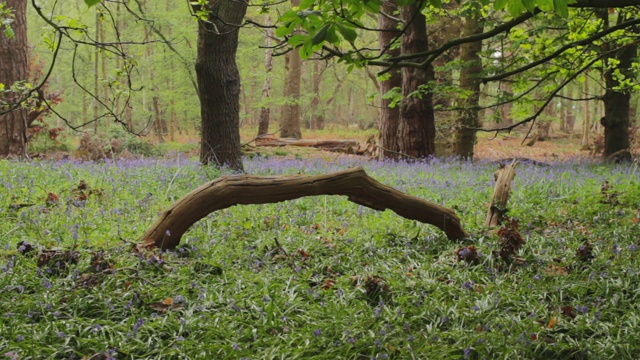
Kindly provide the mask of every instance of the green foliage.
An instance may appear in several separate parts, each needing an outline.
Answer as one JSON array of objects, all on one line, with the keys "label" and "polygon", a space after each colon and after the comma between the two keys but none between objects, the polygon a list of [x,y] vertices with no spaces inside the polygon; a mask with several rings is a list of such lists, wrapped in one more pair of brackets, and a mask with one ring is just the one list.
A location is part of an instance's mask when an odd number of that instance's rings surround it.
[{"label": "green foliage", "polygon": [[14,37],[14,32],[11,26],[14,20],[13,11],[12,9],[7,7],[5,1],[0,4],[0,29],[2,29],[3,33],[6,38],[10,39]]},{"label": "green foliage", "polygon": [[101,0],[84,0],[85,4],[89,7],[95,6],[101,2]]},{"label": "green foliage", "polygon": [[[122,143],[125,149],[132,154],[138,156],[152,157],[161,155],[160,149],[154,146],[140,136],[137,136],[128,132],[122,126],[116,126],[110,128],[107,134],[107,138],[111,139],[111,143],[113,144],[115,140],[119,140],[118,143]],[[106,149],[107,153],[110,149]],[[123,151],[120,148],[119,151]]]},{"label": "green foliage", "polygon": [[[473,245],[449,242],[437,229],[404,219],[391,212],[378,212],[332,196],[312,197],[276,204],[238,206],[214,213],[193,226],[176,251],[131,253],[131,245],[162,210],[200,184],[221,176],[220,171],[183,158],[96,163],[0,162],[5,191],[0,193],[2,251],[0,255],[0,330],[0,349],[21,358],[272,358],[465,358],[530,358],[562,359],[584,354],[615,358],[631,358],[640,351],[638,320],[639,251],[638,246],[640,195],[638,168],[589,164],[519,165],[507,213],[520,219],[519,231],[526,242],[509,264],[499,256],[501,239],[482,226],[496,165],[436,162],[411,164],[351,161],[325,162],[316,159],[276,161],[256,157],[245,165],[255,174],[265,175],[322,173],[362,164],[374,178],[410,194],[456,209],[471,237],[478,261],[460,261],[455,252]],[[59,201],[46,203],[47,193],[56,193]],[[600,189],[605,179],[610,186],[605,195]],[[46,255],[56,261],[44,262]]]}]

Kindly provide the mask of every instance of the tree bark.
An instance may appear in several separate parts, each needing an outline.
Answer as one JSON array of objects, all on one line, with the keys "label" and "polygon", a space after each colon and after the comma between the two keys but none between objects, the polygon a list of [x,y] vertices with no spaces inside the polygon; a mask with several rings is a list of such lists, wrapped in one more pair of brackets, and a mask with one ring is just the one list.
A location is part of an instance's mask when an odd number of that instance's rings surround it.
[{"label": "tree bark", "polygon": [[200,161],[204,164],[212,163],[221,166],[226,165],[237,170],[243,171],[240,145],[239,116],[240,77],[236,61],[236,53],[238,45],[238,32],[247,9],[247,0],[210,0],[207,5],[210,11],[208,22],[198,21],[198,53],[195,65],[200,95],[201,115],[202,119]]},{"label": "tree bark", "polygon": [[[399,152],[414,158],[427,158],[435,154],[435,124],[432,92],[428,89],[419,89],[435,79],[434,67],[430,64],[425,68],[412,68],[406,67],[402,69],[403,78],[402,89],[403,100],[400,110],[401,117],[398,128],[397,137]],[[401,41],[401,53],[405,55],[428,51],[428,40],[426,24],[426,19],[416,4],[401,7],[401,17],[405,24],[406,29]],[[419,62],[424,59],[415,59]]]},{"label": "tree bark", "polygon": [[[98,134],[98,125],[99,121],[97,120],[99,117],[99,103],[95,97],[99,96],[99,86],[100,82],[99,73],[99,69],[100,47],[96,46],[93,53],[94,57],[94,72],[93,76],[94,84],[94,90],[92,102],[93,108],[93,128],[94,134]],[[101,11],[95,7],[96,16],[95,14],[96,34],[96,41],[100,42],[100,29],[102,25]],[[145,93],[143,90],[143,97]]]},{"label": "tree bark", "polygon": [[[28,81],[27,66],[28,66],[27,53],[28,46],[27,37],[26,8],[26,0],[6,0],[7,8],[13,9],[14,21],[11,25],[15,36],[9,40],[4,34],[0,34],[0,83],[4,85],[6,90],[10,89],[17,81]],[[16,157],[20,158],[26,156],[27,130],[27,122],[28,110],[19,105],[16,109],[0,116],[0,157]],[[10,92],[0,95],[0,113],[7,111],[23,94]]]},{"label": "tree bark", "polygon": [[322,72],[320,68],[321,64],[319,61],[313,61],[313,74],[312,89],[314,97],[313,98],[310,105],[311,118],[310,121],[310,128],[313,130],[322,130],[324,127],[324,117],[323,110],[320,105],[321,104],[320,97],[320,86],[322,78],[321,77]]},{"label": "tree bark", "polygon": [[[384,96],[394,89],[402,87],[402,74],[401,70],[396,68],[389,71],[388,78],[380,82],[380,87],[379,91],[381,96],[380,105],[380,113],[379,126],[380,136],[379,147],[380,145],[379,157],[382,161],[387,158],[397,159],[399,150],[398,145],[397,134],[400,117],[400,106],[390,107],[392,100]],[[397,14],[398,8],[395,0],[391,0],[383,2],[381,9],[382,14],[378,15],[378,26],[381,30],[378,34],[378,39],[380,47],[387,50],[384,52],[390,57],[396,57],[400,55],[400,50],[398,47],[392,48],[392,41],[399,35],[398,23],[394,18]]]},{"label": "tree bark", "polygon": [[494,173],[494,180],[496,181],[490,207],[489,205],[485,226],[490,227],[496,226],[501,222],[504,217],[504,215],[507,211],[508,200],[510,195],[511,185],[516,175],[515,168],[519,160],[513,160],[511,164],[506,166],[502,165],[499,170]]},{"label": "tree bark", "polygon": [[[262,89],[262,101],[264,102],[270,98],[272,69],[273,67],[271,43],[271,38],[274,36],[273,29],[269,27],[271,23],[270,17],[267,15],[265,19],[265,26],[267,26],[265,30],[265,60],[264,58],[265,66],[265,77]],[[258,136],[266,135],[268,132],[270,117],[270,107],[267,105],[263,105],[260,109],[259,120]]]},{"label": "tree bark", "polygon": [[[629,122],[629,116],[630,100],[631,96],[630,89],[615,90],[620,85],[615,75],[616,70],[620,72],[626,79],[633,79],[634,77],[632,66],[634,60],[637,56],[637,44],[632,43],[605,57],[605,69],[604,76],[606,84],[606,89],[603,98],[604,109],[605,115],[600,121],[604,128],[604,157],[607,158],[616,154],[616,161],[624,160],[629,161],[632,159],[630,151]],[[607,10],[597,11],[605,23],[605,27],[609,27]],[[609,50],[611,44],[607,43],[603,45],[605,51]],[[618,16],[624,16],[629,15],[625,12],[621,12]],[[611,64],[617,64],[615,67]]]},{"label": "tree bark", "polygon": [[[298,139],[302,137],[301,133],[300,118],[301,114],[300,107],[300,91],[301,69],[301,58],[298,50],[294,49],[287,54],[287,71],[284,96],[287,102],[283,108],[283,116],[280,122],[280,137],[287,138],[294,138]],[[291,7],[299,6],[301,0],[291,0]]]},{"label": "tree bark", "polygon": [[[588,150],[590,147],[589,139],[590,135],[590,101],[586,100],[583,105],[583,109],[584,114],[582,119],[583,121],[582,125],[581,140],[581,150]],[[590,93],[589,90],[589,75],[588,71],[585,71],[584,92],[584,96],[588,97]]]},{"label": "tree bark", "polygon": [[457,240],[467,237],[456,214],[452,211],[439,205],[405,194],[393,188],[383,185],[367,175],[363,169],[359,167],[329,174],[310,176],[299,175],[263,177],[247,175],[224,176],[201,186],[183,197],[170,207],[141,237],[141,247],[156,247],[164,249],[175,248],[179,243],[183,234],[196,222],[215,211],[237,205],[275,203],[307,196],[328,195],[343,195],[353,202],[380,211],[389,209],[406,218],[433,225],[444,231],[450,240]]},{"label": "tree bark", "polygon": [[[472,160],[474,155],[474,148],[476,141],[476,132],[473,128],[479,128],[479,112],[478,108],[480,95],[480,81],[478,77],[482,71],[482,62],[478,54],[482,49],[482,42],[478,41],[461,45],[460,50],[460,59],[463,65],[460,71],[460,88],[465,97],[461,102],[464,108],[459,115],[459,125],[456,130],[455,142],[454,147],[456,156],[462,159]],[[462,33],[462,37],[472,36],[483,32],[482,20],[479,14],[471,14],[465,18]]]}]

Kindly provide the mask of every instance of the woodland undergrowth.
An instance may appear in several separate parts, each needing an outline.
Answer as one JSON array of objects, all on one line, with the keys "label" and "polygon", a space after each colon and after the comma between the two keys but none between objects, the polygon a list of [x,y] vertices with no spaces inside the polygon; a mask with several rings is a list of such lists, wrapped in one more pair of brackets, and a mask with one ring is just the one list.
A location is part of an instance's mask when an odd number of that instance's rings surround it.
[{"label": "woodland undergrowth", "polygon": [[194,226],[174,252],[133,252],[132,246],[163,209],[192,189],[229,171],[199,166],[194,160],[177,157],[161,160],[146,159],[94,162],[0,162],[0,357],[15,359],[295,359],[444,359],[543,358],[547,359],[638,358],[640,351],[640,170],[637,165],[607,165],[590,162],[559,163],[548,166],[519,163],[505,222],[501,229],[486,229],[483,224],[492,190],[495,164],[434,161],[427,163],[380,162],[351,159],[297,159],[255,156],[245,160],[245,171],[257,175],[318,174],[360,165],[381,183],[456,210],[470,236],[466,242],[450,242],[438,229],[404,219],[391,212],[378,212],[356,205],[341,197],[322,196],[268,205],[238,206],[211,214]]}]

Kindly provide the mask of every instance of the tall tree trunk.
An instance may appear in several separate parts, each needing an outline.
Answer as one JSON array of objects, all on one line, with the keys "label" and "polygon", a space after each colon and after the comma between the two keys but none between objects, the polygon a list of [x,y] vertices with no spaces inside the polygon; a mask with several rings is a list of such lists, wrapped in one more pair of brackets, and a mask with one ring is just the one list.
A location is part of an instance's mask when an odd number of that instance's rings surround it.
[{"label": "tall tree trunk", "polygon": [[320,97],[320,86],[322,78],[321,76],[322,72],[320,68],[322,64],[318,61],[313,61],[313,75],[312,84],[313,98],[310,105],[311,118],[310,121],[310,128],[313,130],[322,130],[324,126],[324,109],[319,105],[321,104]]},{"label": "tall tree trunk", "polygon": [[[463,66],[460,72],[460,87],[465,97],[462,101],[463,109],[459,115],[459,125],[456,130],[455,143],[454,147],[456,156],[462,159],[467,159],[472,160],[474,155],[474,147],[476,140],[476,130],[472,129],[479,127],[478,109],[480,93],[480,83],[478,76],[482,71],[482,63],[478,54],[482,49],[482,41],[461,44],[460,51],[460,58]],[[466,37],[482,33],[483,29],[482,21],[478,12],[465,17],[462,33],[462,37]]]},{"label": "tall tree trunk", "polygon": [[200,161],[204,164],[212,163],[220,166],[227,165],[236,170],[243,170],[240,145],[239,114],[240,77],[236,61],[239,27],[245,15],[247,8],[247,0],[209,0],[208,5],[210,11],[207,23],[199,20],[198,31],[198,51],[195,65],[200,95],[201,115],[201,142]]},{"label": "tall tree trunk", "polygon": [[[387,158],[395,159],[398,155],[398,148],[397,133],[400,115],[400,109],[398,106],[390,107],[392,99],[385,98],[385,95],[395,88],[401,88],[402,84],[402,71],[396,68],[389,71],[389,77],[380,82],[380,87],[379,91],[381,96],[379,125],[380,137],[379,143],[380,149],[379,156],[381,160]],[[391,43],[398,34],[398,23],[395,18],[398,9],[395,0],[384,1],[380,11],[382,12],[378,17],[378,26],[381,30],[378,34],[378,40],[381,48],[386,49],[386,53],[391,57],[400,56],[400,48],[391,48]]]},{"label": "tall tree trunk", "polygon": [[[606,89],[603,97],[604,111],[604,117],[600,120],[605,132],[604,156],[607,157],[617,153],[616,160],[631,160],[629,129],[629,116],[630,100],[631,96],[630,89],[616,90],[619,85],[619,82],[614,74],[617,70],[623,75],[626,80],[634,77],[632,67],[633,61],[637,56],[637,44],[632,43],[605,57],[605,71],[604,76],[606,84]],[[608,19],[608,14],[604,11],[598,11],[605,22],[605,26],[609,28]],[[629,15],[627,12],[621,12],[618,17],[623,17]],[[610,43],[606,43],[604,47],[605,51],[609,50]]]},{"label": "tall tree trunk", "polygon": [[[156,58],[152,45],[146,45],[144,56],[146,62],[153,64],[148,67],[148,81],[151,87],[152,95],[152,100],[149,109],[144,108],[152,113],[153,113],[153,129],[159,142],[164,144],[163,128],[162,121],[161,108],[159,96],[159,88],[156,81],[155,74],[155,65],[152,59]],[[150,41],[151,29],[147,27],[145,30],[145,41]],[[146,6],[146,1],[142,1],[143,6]]]},{"label": "tall tree trunk", "polygon": [[[582,118],[583,122],[582,124],[581,143],[581,150],[588,150],[590,145],[589,143],[590,131],[590,100],[585,100],[583,106],[584,106],[583,111],[584,113]],[[584,74],[585,75],[584,88],[584,97],[590,97],[589,88],[589,75],[587,70]]]},{"label": "tall tree trunk", "polygon": [[[103,100],[102,100],[105,104],[109,104],[109,89],[107,81],[108,76],[107,75],[107,57],[105,52],[101,52],[100,55],[101,72],[102,80],[102,94]],[[100,42],[106,42],[105,28],[104,24],[100,24],[99,30]],[[109,129],[110,125],[110,121],[105,121],[105,128]],[[106,3],[101,4],[106,7],[108,3],[104,2]],[[117,109],[114,110],[117,111]]]},{"label": "tall tree trunk", "polygon": [[[273,65],[271,43],[271,39],[274,35],[273,29],[269,27],[271,24],[271,18],[267,15],[264,21],[266,26],[265,35],[265,56],[264,60],[265,64],[265,77],[262,89],[262,101],[265,102],[270,98],[271,86],[271,81]],[[270,118],[270,108],[268,105],[264,105],[260,108],[258,132],[258,136],[264,135],[268,133]]]},{"label": "tall tree trunk", "polygon": [[[27,56],[28,43],[27,38],[26,5],[25,0],[6,0],[6,6],[12,10],[15,17],[11,26],[14,31],[14,37],[10,39],[0,33],[0,83],[5,85],[6,90],[10,88],[16,81],[28,81],[27,68],[28,63]],[[0,156],[5,157],[21,157],[26,156],[26,151],[27,133],[26,135],[28,109],[19,106],[14,110],[2,115],[1,113],[9,110],[8,106],[0,105]],[[13,102],[18,100],[21,94],[8,93],[8,97],[4,94],[0,100],[0,104],[6,100],[10,107]]]},{"label": "tall tree trunk", "polygon": [[[397,138],[399,151],[414,158],[426,158],[435,155],[435,124],[432,96],[431,90],[425,89],[420,90],[420,95],[413,94],[422,86],[426,85],[435,78],[434,70],[432,64],[424,68],[412,68],[406,67],[401,70],[403,74],[401,116],[398,128]],[[405,24],[406,29],[401,42],[401,53],[405,55],[428,51],[428,40],[426,24],[426,19],[416,4],[401,7],[401,17]],[[415,59],[419,61],[424,59]]]},{"label": "tall tree trunk", "polygon": [[[94,52],[94,92],[93,96],[98,98],[99,94],[99,65],[100,51],[98,46],[96,46]],[[98,130],[99,104],[95,97],[93,100],[93,110],[94,134],[97,134]],[[95,19],[96,27],[96,41],[101,41],[100,36],[101,32],[100,30],[102,19],[102,15],[101,10],[96,8],[96,15]]]},{"label": "tall tree trunk", "polygon": [[[280,133],[280,137],[287,138],[301,138],[300,116],[301,118],[300,103],[301,58],[297,48],[288,53],[287,81],[285,85],[285,96],[287,103],[284,107],[284,115],[280,123],[281,128]],[[291,0],[291,7],[299,6],[301,0]]]}]

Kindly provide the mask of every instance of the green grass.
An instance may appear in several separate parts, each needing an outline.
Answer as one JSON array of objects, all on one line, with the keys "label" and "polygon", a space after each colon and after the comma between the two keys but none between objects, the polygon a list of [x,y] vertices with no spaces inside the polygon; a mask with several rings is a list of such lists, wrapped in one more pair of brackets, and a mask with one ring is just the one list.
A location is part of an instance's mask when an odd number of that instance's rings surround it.
[{"label": "green grass", "polygon": [[[378,181],[456,210],[472,238],[462,243],[451,242],[436,228],[404,219],[391,212],[378,212],[356,205],[340,197],[314,197],[276,204],[235,207],[213,213],[185,235],[177,252],[135,254],[130,247],[163,209],[198,185],[226,173],[181,159],[96,163],[0,162],[0,309],[0,356],[28,359],[242,359],[384,359],[524,359],[638,358],[640,351],[640,248],[640,172],[637,165],[559,164],[547,167],[519,164],[508,213],[519,220],[520,232],[527,243],[507,262],[497,255],[501,239],[483,226],[495,165],[439,162],[411,164],[338,160],[255,158],[245,161],[245,170],[256,175],[318,174],[361,164]],[[456,250],[473,244],[480,255],[478,264],[457,261]],[[594,259],[582,261],[576,254],[587,242]],[[59,200],[48,207],[45,200],[51,191]],[[609,196],[600,194],[604,180],[610,184]],[[78,186],[83,179],[88,187],[80,192]]]}]

